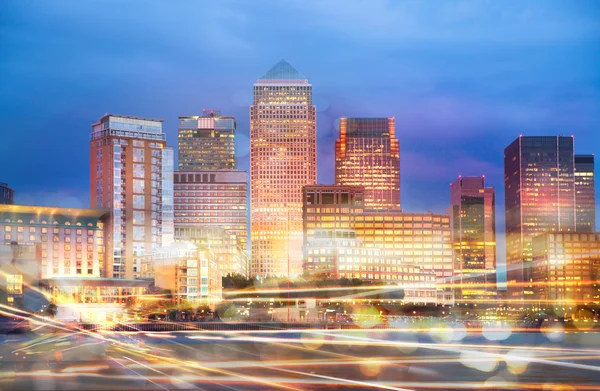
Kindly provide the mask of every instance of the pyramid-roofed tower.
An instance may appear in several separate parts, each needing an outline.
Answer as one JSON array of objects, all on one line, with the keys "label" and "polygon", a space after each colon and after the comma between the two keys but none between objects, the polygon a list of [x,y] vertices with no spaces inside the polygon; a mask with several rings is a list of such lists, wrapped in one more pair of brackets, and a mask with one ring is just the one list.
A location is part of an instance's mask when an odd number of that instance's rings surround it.
[{"label": "pyramid-roofed tower", "polygon": [[280,81],[301,81],[308,82],[308,78],[303,75],[285,60],[283,58],[270,69],[261,77],[259,78],[259,82]]},{"label": "pyramid-roofed tower", "polygon": [[252,255],[250,265],[252,277],[284,276],[293,277],[301,275],[303,271],[303,214],[302,186],[316,184],[316,108],[312,103],[312,86],[307,78],[282,59],[264,74],[253,86],[254,99],[250,109],[250,162]]}]

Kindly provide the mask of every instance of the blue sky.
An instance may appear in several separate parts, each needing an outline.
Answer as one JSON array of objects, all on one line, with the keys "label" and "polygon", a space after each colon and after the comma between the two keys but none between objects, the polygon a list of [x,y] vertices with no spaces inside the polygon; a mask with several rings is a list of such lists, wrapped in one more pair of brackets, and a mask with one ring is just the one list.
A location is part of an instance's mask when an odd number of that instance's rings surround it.
[{"label": "blue sky", "polygon": [[238,167],[248,169],[248,107],[252,99],[252,83],[282,57],[311,79],[317,111],[319,183],[332,183],[334,144],[339,116],[395,116],[401,151],[402,208],[411,211],[445,211],[449,197],[449,184],[459,175],[486,175],[488,184],[497,187],[498,232],[503,232],[503,148],[519,135],[575,135],[576,153],[600,153],[600,3],[596,1],[376,1],[169,1],[56,1],[4,0],[0,11],[0,179],[15,188],[18,203],[88,207],[88,141],[91,123],[107,112],[165,119],[167,142],[175,147],[177,116],[198,114],[203,109],[217,109],[238,119]]}]

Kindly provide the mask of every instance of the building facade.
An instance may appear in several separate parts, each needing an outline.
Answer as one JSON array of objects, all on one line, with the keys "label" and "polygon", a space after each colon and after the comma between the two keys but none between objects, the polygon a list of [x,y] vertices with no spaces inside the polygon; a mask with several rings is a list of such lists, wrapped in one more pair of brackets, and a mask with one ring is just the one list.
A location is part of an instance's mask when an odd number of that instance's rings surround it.
[{"label": "building facade", "polygon": [[336,184],[343,185],[356,185],[365,187],[365,204],[368,209],[400,209],[400,163],[399,142],[395,137],[395,118],[341,118],[339,128],[340,132],[339,137],[336,141],[335,160],[335,172]]},{"label": "building facade", "polygon": [[493,301],[496,297],[496,246],[495,223],[495,193],[494,188],[485,186],[485,177],[460,177],[450,185],[450,205],[449,213],[452,229],[452,239],[454,251],[454,273],[455,301],[460,302],[480,302]]},{"label": "building facade", "polygon": [[509,300],[530,300],[534,292],[532,285],[532,238],[537,235],[550,232],[570,232],[575,231],[576,212],[574,162],[574,137],[534,136],[528,137],[520,136],[504,150],[506,234],[507,289]]},{"label": "building facade", "polygon": [[325,278],[338,279],[356,279],[394,284],[404,288],[404,302],[431,304],[437,304],[436,279],[435,272],[422,270],[419,266],[403,264],[401,260],[395,257],[386,256],[381,249],[373,247],[365,247],[362,241],[356,238],[356,232],[352,230],[324,230],[315,232],[314,238],[305,243],[304,273],[316,274]]},{"label": "building facade", "polygon": [[137,117],[107,114],[93,124],[90,139],[90,203],[93,208],[105,208],[111,210],[111,218],[107,224],[107,243],[106,278],[139,278],[141,271],[141,263],[145,256],[161,246],[170,244],[173,239],[173,196],[172,192],[173,150],[166,147],[166,137],[162,130],[162,121]]},{"label": "building facade", "polygon": [[217,257],[217,262],[223,275],[236,274],[248,275],[248,226],[247,173],[243,171],[222,170],[220,171],[177,171],[174,176],[175,198],[175,240],[180,241],[191,241],[197,244],[209,246]]},{"label": "building facade", "polygon": [[594,155],[575,155],[575,160],[574,173],[575,177],[576,219],[576,232],[595,232],[596,223],[595,198],[595,190]]},{"label": "building facade", "polygon": [[453,304],[453,255],[449,215],[428,213],[405,213],[398,210],[373,210],[364,208],[364,190],[357,186],[315,185],[304,187],[303,194],[304,198],[303,215],[304,220],[305,244],[315,240],[317,233],[324,230],[339,231],[353,230],[356,234],[356,238],[362,241],[364,247],[369,248],[380,249],[383,257],[396,260],[400,266],[416,266],[425,272],[434,271],[438,290],[438,303]]},{"label": "building facade", "polygon": [[190,242],[177,242],[159,249],[145,260],[143,267],[145,278],[154,278],[155,286],[171,290],[173,296],[180,301],[187,301],[199,304],[213,305],[222,300],[222,276],[217,264],[215,255],[207,248],[200,247]]},{"label": "building facade", "polygon": [[203,110],[202,116],[195,116],[179,117],[178,140],[178,169],[182,171],[206,171],[223,169],[230,170],[235,169],[235,138],[236,122],[234,117],[221,116],[221,112],[214,110]]},{"label": "building facade", "polygon": [[0,204],[14,204],[14,191],[13,189],[9,187],[7,183],[0,182]]},{"label": "building facade", "polygon": [[28,311],[39,312],[48,301],[39,292],[39,282],[41,278],[41,243],[31,244],[18,244],[14,242],[11,244],[0,243],[0,304]]},{"label": "building facade", "polygon": [[556,306],[576,308],[577,305],[600,304],[600,233],[547,233],[533,238],[533,278],[535,295],[534,299],[540,307],[549,308]]},{"label": "building facade", "polygon": [[83,277],[103,277],[106,273],[107,261],[105,257],[107,232],[107,223],[110,219],[108,210],[103,210],[16,205],[0,205],[0,230],[4,236],[3,243],[7,245],[13,244],[24,245],[39,245],[40,253],[40,278]]},{"label": "building facade", "polygon": [[303,241],[302,224],[302,186],[316,183],[316,109],[312,102],[312,84],[285,60],[281,60],[254,84],[254,101],[250,108],[250,158],[252,254],[250,267],[252,276],[296,276],[302,273],[302,245]]}]

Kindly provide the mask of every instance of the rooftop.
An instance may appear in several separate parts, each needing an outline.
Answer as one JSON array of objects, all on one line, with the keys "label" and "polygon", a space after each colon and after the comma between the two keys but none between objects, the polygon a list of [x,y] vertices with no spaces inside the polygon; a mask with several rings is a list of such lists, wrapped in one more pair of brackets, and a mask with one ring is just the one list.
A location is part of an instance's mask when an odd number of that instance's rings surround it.
[{"label": "rooftop", "polygon": [[109,117],[114,117],[130,119],[142,120],[149,121],[164,122],[164,120],[160,119],[149,118],[134,116],[110,113],[107,113],[99,119],[98,122],[100,122],[106,118]]},{"label": "rooftop", "polygon": [[91,217],[96,217],[98,218],[109,212],[109,210],[99,209],[64,208],[60,207],[50,206],[19,205],[6,205],[0,204],[0,213],[30,214],[39,214],[72,216]]},{"label": "rooftop", "polygon": [[299,72],[292,66],[286,61],[282,59],[270,69],[261,77],[259,78],[259,82],[262,81],[303,81],[308,83],[308,78],[303,75]]}]

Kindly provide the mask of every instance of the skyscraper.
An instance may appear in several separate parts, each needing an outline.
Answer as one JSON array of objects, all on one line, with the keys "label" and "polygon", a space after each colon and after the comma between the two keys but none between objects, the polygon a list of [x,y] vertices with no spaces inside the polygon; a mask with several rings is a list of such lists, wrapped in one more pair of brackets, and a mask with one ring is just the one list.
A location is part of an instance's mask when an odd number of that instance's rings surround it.
[{"label": "skyscraper", "polygon": [[343,185],[356,185],[365,187],[365,207],[371,209],[400,209],[400,166],[399,143],[395,136],[395,119],[391,118],[340,118],[340,136],[336,143],[336,164],[335,168],[336,184]]},{"label": "skyscraper", "polygon": [[595,220],[596,216],[595,209],[595,197],[594,160],[594,155],[575,155],[575,170],[576,214],[576,230],[579,232],[595,232]]},{"label": "skyscraper", "polygon": [[292,276],[299,275],[302,271],[302,245],[303,241],[302,224],[302,186],[316,183],[316,109],[312,102],[312,86],[307,78],[282,59],[254,84],[254,101],[250,108],[250,132],[251,154],[250,158],[251,198],[251,217],[252,247],[251,276],[266,275]]},{"label": "skyscraper", "polygon": [[107,224],[107,257],[106,277],[123,278],[140,278],[142,260],[158,246],[167,245],[172,241],[173,229],[173,196],[172,192],[173,158],[173,150],[166,147],[166,137],[162,130],[162,120],[158,120],[129,116],[106,114],[93,124],[90,139],[90,203],[93,208],[111,210],[111,217]]},{"label": "skyscraper", "polygon": [[235,118],[222,116],[220,111],[210,110],[203,110],[202,116],[195,116],[179,117],[178,144],[178,169],[184,171],[235,169],[235,152],[234,148],[236,123]]},{"label": "skyscraper", "polygon": [[520,136],[504,150],[505,188],[506,242],[507,286],[509,299],[530,299],[534,292],[531,286],[532,277],[532,240],[533,236],[545,233],[562,231],[566,232],[575,231],[575,203],[574,152],[573,137],[536,136],[526,137]]},{"label": "skyscraper", "polygon": [[460,177],[450,185],[450,198],[451,204],[449,212],[452,229],[452,239],[454,251],[454,273],[455,299],[459,302],[470,302],[496,298],[496,249],[495,226],[495,193],[494,188],[485,186],[485,177]]}]

